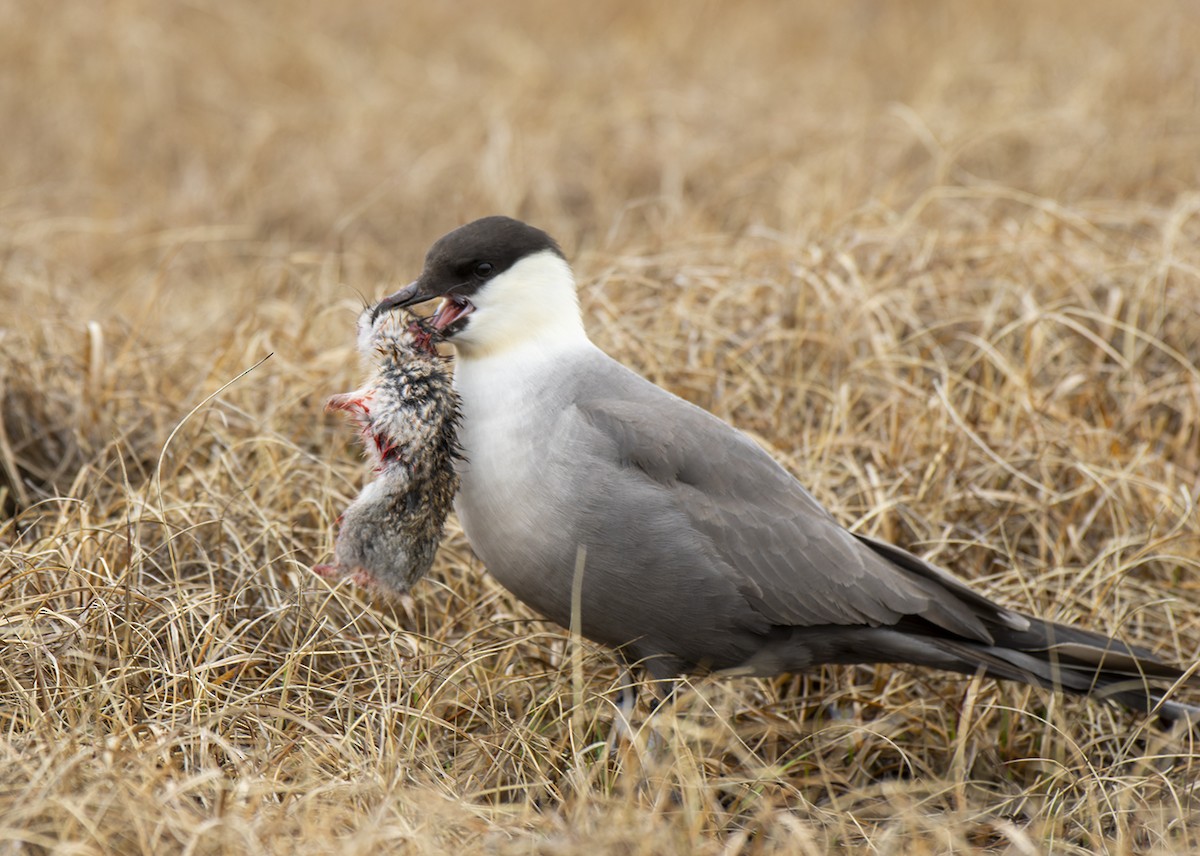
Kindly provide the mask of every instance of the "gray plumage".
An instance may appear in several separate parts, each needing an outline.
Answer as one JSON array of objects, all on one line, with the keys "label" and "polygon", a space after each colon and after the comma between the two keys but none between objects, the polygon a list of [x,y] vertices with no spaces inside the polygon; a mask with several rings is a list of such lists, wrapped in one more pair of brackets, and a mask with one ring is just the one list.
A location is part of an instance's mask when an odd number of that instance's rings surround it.
[{"label": "gray plumage", "polygon": [[374,371],[361,389],[331,397],[325,409],[346,411],[355,419],[366,455],[377,475],[342,514],[333,563],[314,566],[315,573],[330,579],[347,578],[384,596],[404,593],[429,571],[459,481],[453,465],[457,452],[458,399],[453,390],[449,368],[432,344],[429,332],[413,319],[374,315],[368,307],[358,318],[358,350]]},{"label": "gray plumage", "polygon": [[[580,626],[585,637],[613,647],[658,679],[709,669],[768,675],[830,663],[910,663],[1105,696],[1145,711],[1162,702],[1162,686],[1183,674],[1146,651],[1093,632],[1040,620],[1000,606],[941,569],[897,547],[846,531],[796,480],[748,437],[705,411],[655,386],[602,353],[584,335],[569,269],[556,245],[544,233],[506,218],[487,218],[454,231],[434,245],[421,278],[377,307],[376,313],[441,295],[448,297],[433,320],[459,348],[455,383],[463,403],[461,489],[455,505],[471,544],[493,576],[525,603],[560,625],[571,626],[572,587],[578,558],[583,557]],[[1194,714],[1195,709],[1167,700],[1158,710],[1167,719]],[[526,254],[512,253],[513,234],[521,235]]]}]

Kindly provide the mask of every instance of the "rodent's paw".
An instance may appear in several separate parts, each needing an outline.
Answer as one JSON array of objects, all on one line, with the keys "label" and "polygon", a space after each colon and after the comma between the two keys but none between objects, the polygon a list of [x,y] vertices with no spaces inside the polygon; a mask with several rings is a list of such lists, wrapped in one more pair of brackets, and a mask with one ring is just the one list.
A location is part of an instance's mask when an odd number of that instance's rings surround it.
[{"label": "rodent's paw", "polygon": [[348,581],[355,585],[374,592],[387,594],[391,591],[388,587],[381,585],[374,575],[363,567],[347,567],[335,562],[314,565],[312,569],[316,575],[333,583]]},{"label": "rodent's paw", "polygon": [[375,397],[375,390],[358,390],[348,393],[335,394],[328,399],[325,406],[326,413],[338,410],[344,411],[356,416],[370,416],[370,406]]},{"label": "rodent's paw", "polygon": [[350,572],[349,579],[355,584],[364,588],[373,589],[378,589],[378,584],[374,577],[366,570],[360,567]]},{"label": "rodent's paw", "polygon": [[328,580],[336,580],[344,576],[341,569],[337,564],[325,563],[313,565],[312,570],[316,575]]}]

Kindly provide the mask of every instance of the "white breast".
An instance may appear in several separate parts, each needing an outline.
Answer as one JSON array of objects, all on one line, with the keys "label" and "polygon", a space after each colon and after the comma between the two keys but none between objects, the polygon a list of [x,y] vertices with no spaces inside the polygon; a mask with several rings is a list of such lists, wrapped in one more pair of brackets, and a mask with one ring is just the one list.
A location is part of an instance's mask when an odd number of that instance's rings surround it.
[{"label": "white breast", "polygon": [[494,357],[459,360],[454,381],[463,405],[459,438],[464,457],[459,466],[461,485],[455,507],[469,541],[488,567],[501,567],[523,558],[517,554],[532,544],[535,534],[547,532],[550,497],[556,492],[546,481],[545,448],[569,402],[556,395],[554,378],[576,357],[575,348],[550,350],[534,346],[508,350]]}]

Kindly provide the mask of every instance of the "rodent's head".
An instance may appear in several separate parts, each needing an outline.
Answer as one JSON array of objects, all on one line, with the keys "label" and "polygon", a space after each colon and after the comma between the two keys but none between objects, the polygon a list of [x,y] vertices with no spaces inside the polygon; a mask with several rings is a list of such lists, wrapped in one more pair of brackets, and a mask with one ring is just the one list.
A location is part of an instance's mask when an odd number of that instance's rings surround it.
[{"label": "rodent's head", "polygon": [[364,361],[372,365],[377,363],[379,354],[391,352],[392,356],[417,355],[439,357],[434,343],[435,331],[420,317],[406,311],[386,313],[373,317],[372,306],[363,309],[357,320],[357,347]]}]

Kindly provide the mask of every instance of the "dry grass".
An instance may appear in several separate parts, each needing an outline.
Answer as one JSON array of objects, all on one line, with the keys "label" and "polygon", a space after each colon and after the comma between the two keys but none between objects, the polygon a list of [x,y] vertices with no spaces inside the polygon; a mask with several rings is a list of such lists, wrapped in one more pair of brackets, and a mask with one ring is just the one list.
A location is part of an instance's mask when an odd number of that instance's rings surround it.
[{"label": "dry grass", "polygon": [[601,345],[652,378],[756,434],[846,521],[919,550],[1020,608],[1135,638],[1185,664],[1200,650],[1200,53],[1200,18],[1193,3],[678,4],[157,2],[0,3],[0,728],[0,853],[713,853],[1184,852],[1200,848],[1199,759],[1187,738],[1166,736],[1122,711],[1023,688],[894,668],[841,669],[767,682],[706,683],[651,723],[664,748],[604,757],[616,671],[609,658],[539,621],[482,574],[457,527],[410,606],[390,612],[307,572],[331,550],[334,518],[364,477],[349,432],[319,404],[355,378],[351,330],[359,293],[377,296],[415,273],[427,243],[453,225],[489,212],[519,215],[557,234],[576,261],[590,328]]}]

